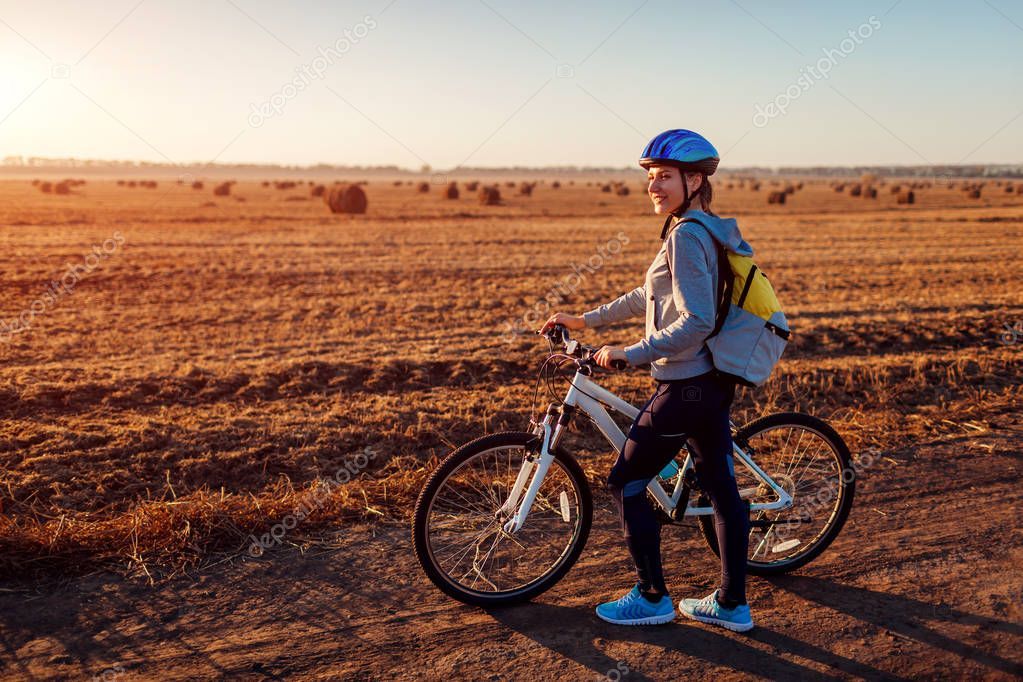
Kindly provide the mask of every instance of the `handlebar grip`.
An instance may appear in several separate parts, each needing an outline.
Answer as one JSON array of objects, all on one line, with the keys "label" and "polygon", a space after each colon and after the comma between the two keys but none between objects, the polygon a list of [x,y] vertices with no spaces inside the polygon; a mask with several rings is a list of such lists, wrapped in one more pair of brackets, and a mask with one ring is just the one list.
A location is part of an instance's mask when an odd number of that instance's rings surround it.
[{"label": "handlebar grip", "polygon": [[625,360],[616,359],[611,361],[611,366],[616,370],[622,370],[626,369],[628,365]]}]

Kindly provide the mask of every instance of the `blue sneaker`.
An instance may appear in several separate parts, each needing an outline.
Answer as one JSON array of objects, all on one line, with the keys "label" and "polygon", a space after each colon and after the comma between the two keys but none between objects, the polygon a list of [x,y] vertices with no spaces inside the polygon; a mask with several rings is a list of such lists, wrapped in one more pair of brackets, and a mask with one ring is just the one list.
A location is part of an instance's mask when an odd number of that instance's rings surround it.
[{"label": "blue sneaker", "polygon": [[622,625],[636,625],[663,624],[673,621],[676,615],[670,597],[663,595],[660,601],[656,603],[651,602],[642,596],[637,584],[629,593],[617,600],[600,604],[596,609],[596,613],[601,619],[610,623]]},{"label": "blue sneaker", "polygon": [[732,609],[725,608],[718,603],[716,599],[718,589],[703,599],[682,599],[679,604],[679,612],[683,615],[696,621],[718,625],[735,632],[743,632],[751,630],[754,626],[748,604],[739,605]]}]

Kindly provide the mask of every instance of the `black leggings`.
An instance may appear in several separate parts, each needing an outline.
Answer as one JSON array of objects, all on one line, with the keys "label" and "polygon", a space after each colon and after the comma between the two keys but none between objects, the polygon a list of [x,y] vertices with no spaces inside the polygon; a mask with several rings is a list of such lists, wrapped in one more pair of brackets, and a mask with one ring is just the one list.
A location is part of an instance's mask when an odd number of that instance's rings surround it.
[{"label": "black leggings", "polygon": [[715,525],[722,566],[722,599],[745,603],[745,582],[749,527],[748,511],[738,492],[733,466],[729,411],[736,384],[713,371],[685,380],[659,381],[655,392],[644,406],[631,428],[626,441],[607,480],[608,488],[617,504],[627,545],[636,565],[641,590],[666,594],[660,554],[660,524],[645,491],[647,485],[679,451],[688,438],[700,487],[709,497],[715,512]]}]

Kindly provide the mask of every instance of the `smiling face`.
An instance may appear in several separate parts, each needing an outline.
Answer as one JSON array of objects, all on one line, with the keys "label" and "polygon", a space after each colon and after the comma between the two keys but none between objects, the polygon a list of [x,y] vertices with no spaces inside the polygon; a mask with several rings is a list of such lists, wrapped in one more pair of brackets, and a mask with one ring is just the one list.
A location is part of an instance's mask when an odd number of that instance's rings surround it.
[{"label": "smiling face", "polygon": [[[683,173],[677,167],[652,165],[648,170],[648,192],[656,214],[665,215],[677,209],[683,203],[685,196],[683,185]],[[699,178],[699,174],[688,174],[690,197],[694,194],[700,183],[698,178],[694,184],[694,177]]]}]

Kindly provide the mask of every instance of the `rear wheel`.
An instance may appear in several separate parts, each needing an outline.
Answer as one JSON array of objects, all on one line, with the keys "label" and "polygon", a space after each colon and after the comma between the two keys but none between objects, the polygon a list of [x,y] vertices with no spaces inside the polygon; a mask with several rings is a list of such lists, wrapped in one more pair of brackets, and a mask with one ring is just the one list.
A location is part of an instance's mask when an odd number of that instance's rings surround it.
[{"label": "rear wheel", "polygon": [[[821,554],[833,541],[844,525],[853,501],[856,475],[848,448],[840,436],[825,422],[813,416],[797,413],[778,413],[758,419],[740,428],[733,439],[767,475],[793,497],[792,507],[775,511],[757,511],[750,515],[751,526],[749,539],[748,572],[755,575],[775,575],[791,571],[805,565]],[[742,465],[734,467],[740,493],[749,503],[766,503],[777,499],[777,495]],[[700,516],[700,526],[707,543],[715,553],[719,554],[713,516]]]},{"label": "rear wheel", "polygon": [[416,556],[430,580],[449,596],[465,603],[482,606],[498,606],[525,601],[539,595],[557,583],[578,559],[587,539],[592,520],[592,498],[584,473],[573,458],[557,451],[523,527],[511,535],[502,528],[515,512],[501,511],[516,480],[524,458],[537,456],[538,436],[524,432],[506,432],[485,436],[460,447],[445,459],[429,479],[416,504],[413,537]]}]

